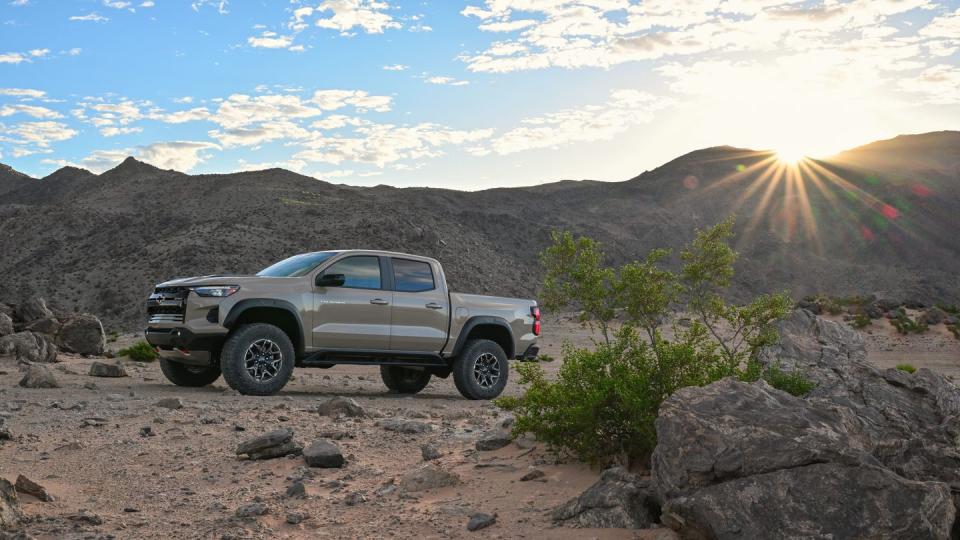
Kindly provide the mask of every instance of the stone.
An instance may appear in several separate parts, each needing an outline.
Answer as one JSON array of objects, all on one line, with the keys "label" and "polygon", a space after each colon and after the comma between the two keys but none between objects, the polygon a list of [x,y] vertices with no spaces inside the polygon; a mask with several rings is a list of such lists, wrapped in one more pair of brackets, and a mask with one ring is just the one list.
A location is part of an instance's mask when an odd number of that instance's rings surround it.
[{"label": "stone", "polygon": [[27,388],[59,388],[60,386],[51,370],[45,366],[35,364],[28,367],[27,371],[23,377],[19,382],[19,386]]},{"label": "stone", "polygon": [[251,518],[268,514],[269,510],[266,504],[262,502],[252,502],[238,507],[235,511],[235,516],[238,518]]},{"label": "stone", "polygon": [[47,335],[24,331],[0,337],[0,355],[12,355],[17,361],[25,363],[31,362],[48,363],[55,362],[57,357],[57,348],[53,341]]},{"label": "stone", "polygon": [[523,482],[537,480],[541,479],[545,477],[545,473],[541,470],[537,469],[534,469],[523,475],[519,480]]},{"label": "stone", "polygon": [[308,466],[312,467],[329,468],[340,468],[346,463],[339,447],[330,440],[322,439],[315,442],[303,450],[303,456]]},{"label": "stone", "polygon": [[286,497],[291,498],[306,498],[306,491],[305,484],[301,481],[295,481],[287,488],[285,493]]},{"label": "stone", "polygon": [[430,443],[421,445],[421,456],[424,461],[431,461],[437,459],[439,459],[442,455],[437,445]]},{"label": "stone", "polygon": [[93,513],[83,509],[80,510],[80,511],[74,514],[67,515],[66,518],[80,524],[96,526],[103,524],[103,519],[99,516]]},{"label": "stone", "polygon": [[355,491],[348,494],[344,499],[344,504],[348,506],[356,506],[363,503],[367,500],[363,492]]},{"label": "stone", "polygon": [[434,464],[430,463],[407,473],[402,477],[399,483],[400,488],[407,492],[416,492],[439,488],[455,486],[461,483],[460,478],[455,474],[441,469]]},{"label": "stone", "polygon": [[56,335],[56,341],[61,349],[79,354],[90,355],[103,355],[106,345],[106,337],[100,320],[92,314],[83,313],[71,315],[62,322]]},{"label": "stone", "polygon": [[720,539],[770,538],[772,531],[788,532],[792,535],[810,538],[950,538],[955,512],[948,485],[940,482],[922,482],[907,480],[883,468],[871,466],[850,466],[834,463],[820,463],[722,482],[670,500],[663,507],[663,523],[678,532],[682,538],[713,538]]},{"label": "stone", "polygon": [[619,528],[638,529],[650,527],[659,517],[659,507],[656,496],[647,480],[630,473],[621,467],[614,467],[604,471],[597,482],[577,497],[570,500],[553,510],[551,516],[554,521],[570,526],[589,528]]},{"label": "stone", "polygon": [[50,318],[54,317],[53,312],[48,308],[44,299],[37,296],[33,296],[17,306],[16,313],[16,319],[22,323],[27,324],[39,319]]},{"label": "stone", "polygon": [[154,403],[154,406],[173,410],[177,410],[183,408],[183,404],[182,400],[178,397],[166,397],[168,398],[163,398]]},{"label": "stone", "polygon": [[24,330],[36,333],[42,333],[51,336],[55,336],[58,332],[60,328],[60,322],[54,318],[43,318],[32,322],[24,326]]},{"label": "stone", "polygon": [[467,529],[470,531],[476,531],[490,526],[496,523],[497,514],[475,513],[470,518],[467,525]]},{"label": "stone", "polygon": [[307,517],[303,513],[297,512],[292,512],[287,514],[285,520],[287,524],[295,525],[300,523]]},{"label": "stone", "polygon": [[318,405],[317,410],[318,414],[326,416],[336,416],[341,415],[349,417],[366,417],[367,413],[354,399],[337,396],[325,401]]},{"label": "stone", "polygon": [[11,317],[5,313],[0,313],[0,337],[15,333],[14,332],[13,321]]},{"label": "stone", "polygon": [[387,418],[377,422],[376,425],[386,430],[406,434],[420,434],[430,432],[434,429],[429,423],[401,418]]},{"label": "stone", "polygon": [[36,483],[21,474],[17,478],[15,484],[16,491],[19,493],[25,493],[31,495],[44,502],[53,502],[55,499],[44,487]]},{"label": "stone", "polygon": [[499,428],[495,428],[482,434],[480,439],[476,441],[475,446],[478,451],[494,451],[505,447],[511,443],[513,439],[509,430]]},{"label": "stone", "polygon": [[290,441],[276,446],[269,447],[264,449],[249,453],[247,457],[251,460],[261,460],[272,459],[290,455],[300,455],[303,449],[300,445],[293,441]]},{"label": "stone", "polygon": [[14,485],[4,478],[0,478],[0,528],[15,528],[20,525],[24,517],[20,507],[20,505]]},{"label": "stone", "polygon": [[100,377],[113,378],[128,377],[127,373],[123,365],[119,363],[105,363],[96,361],[91,364],[89,372],[89,376]]},{"label": "stone", "polygon": [[236,449],[236,455],[248,454],[286,443],[292,440],[294,433],[292,429],[288,428],[282,428],[250,439],[240,444]]}]

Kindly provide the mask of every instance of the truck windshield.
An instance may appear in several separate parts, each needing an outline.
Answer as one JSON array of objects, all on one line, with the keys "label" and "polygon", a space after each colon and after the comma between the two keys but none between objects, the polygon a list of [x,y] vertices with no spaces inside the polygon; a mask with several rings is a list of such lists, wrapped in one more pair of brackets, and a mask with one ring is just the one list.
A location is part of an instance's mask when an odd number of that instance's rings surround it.
[{"label": "truck windshield", "polygon": [[335,255],[335,252],[313,252],[294,256],[276,263],[260,271],[255,275],[263,277],[297,277],[305,275],[315,268],[325,260]]}]

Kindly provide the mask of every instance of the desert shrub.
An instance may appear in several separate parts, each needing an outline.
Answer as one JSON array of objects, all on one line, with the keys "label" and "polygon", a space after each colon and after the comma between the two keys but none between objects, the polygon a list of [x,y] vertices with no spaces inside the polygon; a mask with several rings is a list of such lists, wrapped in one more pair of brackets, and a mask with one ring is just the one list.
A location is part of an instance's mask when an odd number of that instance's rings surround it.
[{"label": "desert shrub", "polygon": [[960,315],[960,307],[955,304],[936,304],[940,309],[947,313],[955,315]]},{"label": "desert shrub", "polygon": [[545,362],[547,363],[556,361],[554,360],[556,359],[552,356],[547,354],[538,354],[535,359],[538,362]]},{"label": "desert shrub", "polygon": [[799,397],[808,394],[815,387],[815,383],[804,376],[800,371],[796,370],[789,372],[784,371],[774,365],[764,370],[763,379],[769,383],[773,387]]},{"label": "desert shrub", "polygon": [[871,318],[865,313],[859,312],[861,313],[857,313],[851,321],[851,325],[855,328],[862,329],[872,324]]},{"label": "desert shrub", "polygon": [[145,341],[141,340],[127,348],[122,349],[117,352],[117,356],[126,356],[135,361],[153,361],[159,357],[153,347]]},{"label": "desert shrub", "polygon": [[947,328],[954,336],[956,339],[960,340],[960,326],[956,325],[948,325]]},{"label": "desert shrub", "polygon": [[906,363],[902,363],[895,366],[898,370],[911,374],[915,373],[916,369],[913,365]]},{"label": "desert shrub", "polygon": [[904,312],[900,311],[895,318],[891,319],[891,323],[899,333],[904,334],[914,333],[918,334],[926,332],[928,328],[927,324],[921,320],[912,318]]},{"label": "desert shrub", "polygon": [[[680,252],[680,272],[669,271],[665,263],[671,252],[660,249],[651,251],[646,258],[615,268],[603,266],[604,256],[598,244],[589,238],[575,238],[569,233],[554,233],[554,243],[540,255],[546,271],[543,294],[545,308],[555,311],[572,305],[580,309],[580,321],[598,327],[604,339],[591,350],[564,345],[564,361],[554,382],[547,380],[539,364],[518,364],[519,382],[525,389],[523,396],[501,398],[496,404],[516,414],[515,433],[531,432],[548,444],[597,465],[615,461],[630,463],[646,459],[656,444],[654,423],[661,402],[682,387],[704,385],[730,375],[748,381],[766,376],[756,356],[761,348],[775,342],[778,337],[773,323],[787,313],[793,302],[785,294],[761,295],[745,306],[728,305],[723,295],[731,283],[736,254],[729,246],[733,225],[732,218],[697,233],[695,239]],[[671,340],[663,336],[660,326],[675,306],[691,314],[688,324],[674,326]],[[618,330],[612,325],[618,315],[623,322]]]}]

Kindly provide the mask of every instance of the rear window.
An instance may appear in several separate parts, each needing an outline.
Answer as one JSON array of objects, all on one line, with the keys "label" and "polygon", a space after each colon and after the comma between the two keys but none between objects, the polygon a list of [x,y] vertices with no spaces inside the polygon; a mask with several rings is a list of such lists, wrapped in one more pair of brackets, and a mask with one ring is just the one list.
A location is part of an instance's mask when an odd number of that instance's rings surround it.
[{"label": "rear window", "polygon": [[395,286],[395,290],[401,292],[418,292],[427,291],[435,289],[435,283],[431,265],[424,262],[393,258],[392,262],[394,274]]}]

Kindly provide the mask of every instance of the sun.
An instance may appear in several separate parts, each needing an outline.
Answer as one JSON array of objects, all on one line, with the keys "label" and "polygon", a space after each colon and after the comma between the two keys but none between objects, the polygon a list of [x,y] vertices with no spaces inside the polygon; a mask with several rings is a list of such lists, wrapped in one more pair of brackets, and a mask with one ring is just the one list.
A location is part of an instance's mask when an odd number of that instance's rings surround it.
[{"label": "sun", "polygon": [[792,145],[779,146],[774,150],[777,160],[780,162],[788,164],[796,164],[808,157],[808,153],[806,152],[798,146]]}]

